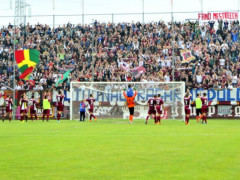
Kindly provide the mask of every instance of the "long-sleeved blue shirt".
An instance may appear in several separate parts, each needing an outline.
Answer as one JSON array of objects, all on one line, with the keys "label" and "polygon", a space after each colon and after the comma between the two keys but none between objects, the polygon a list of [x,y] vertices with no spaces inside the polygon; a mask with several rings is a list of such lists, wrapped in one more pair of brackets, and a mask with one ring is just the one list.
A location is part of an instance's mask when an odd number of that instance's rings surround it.
[{"label": "long-sleeved blue shirt", "polygon": [[80,103],[79,110],[81,112],[85,112],[86,105],[84,104],[86,103]]}]

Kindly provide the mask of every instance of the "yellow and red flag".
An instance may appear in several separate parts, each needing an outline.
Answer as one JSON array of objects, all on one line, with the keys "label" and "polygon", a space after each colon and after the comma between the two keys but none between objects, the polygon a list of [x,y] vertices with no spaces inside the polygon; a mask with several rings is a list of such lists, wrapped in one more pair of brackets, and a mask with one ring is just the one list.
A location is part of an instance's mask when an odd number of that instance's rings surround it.
[{"label": "yellow and red flag", "polygon": [[16,62],[21,73],[22,73],[19,78],[27,80],[37,64],[39,63],[39,54],[40,54],[38,50],[34,49],[27,49],[23,50],[15,51],[15,56]]}]

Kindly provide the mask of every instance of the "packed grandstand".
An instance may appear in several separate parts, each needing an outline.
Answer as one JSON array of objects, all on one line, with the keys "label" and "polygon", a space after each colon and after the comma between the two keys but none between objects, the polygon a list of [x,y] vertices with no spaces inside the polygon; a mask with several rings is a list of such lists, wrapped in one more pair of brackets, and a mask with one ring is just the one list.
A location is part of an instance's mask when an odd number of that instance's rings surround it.
[{"label": "packed grandstand", "polygon": [[[129,81],[152,82],[157,81],[168,82],[173,80],[172,68],[174,63],[174,81],[184,81],[187,88],[216,88],[214,89],[240,87],[240,81],[239,77],[240,71],[239,21],[221,21],[211,21],[201,24],[197,21],[188,21],[184,23],[176,22],[174,24],[163,22],[148,23],[143,25],[139,22],[135,23],[103,23],[95,21],[93,24],[83,25],[74,25],[70,23],[57,27],[54,29],[47,25],[40,24],[23,26],[21,25],[16,27],[16,38],[15,43],[13,36],[14,32],[14,28],[11,24],[0,28],[0,89],[4,90],[8,88],[13,88],[13,61],[14,57],[13,44],[16,44],[16,50],[20,50],[33,48],[40,51],[40,62],[35,69],[28,81],[19,79],[20,71],[16,67],[16,89],[32,90],[33,89],[39,90],[56,88],[59,89],[64,89],[69,86],[69,81],[67,80],[56,87],[55,84],[67,70],[71,70],[70,81]],[[173,64],[173,49],[175,54],[175,60]]]}]

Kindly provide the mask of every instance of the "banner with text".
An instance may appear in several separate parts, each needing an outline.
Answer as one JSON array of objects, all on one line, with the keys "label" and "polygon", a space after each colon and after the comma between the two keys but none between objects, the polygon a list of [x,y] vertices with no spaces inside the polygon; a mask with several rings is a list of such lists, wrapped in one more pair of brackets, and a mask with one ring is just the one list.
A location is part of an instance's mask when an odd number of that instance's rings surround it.
[{"label": "banner with text", "polygon": [[237,20],[238,18],[238,12],[212,12],[210,13],[198,13],[198,20],[221,20],[219,19],[228,20]]}]

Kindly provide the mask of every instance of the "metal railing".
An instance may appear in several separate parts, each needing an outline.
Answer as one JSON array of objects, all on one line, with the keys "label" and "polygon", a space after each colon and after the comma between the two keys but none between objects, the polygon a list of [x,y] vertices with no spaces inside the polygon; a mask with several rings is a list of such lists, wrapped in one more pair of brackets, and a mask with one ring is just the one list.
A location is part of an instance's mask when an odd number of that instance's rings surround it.
[{"label": "metal railing", "polygon": [[[59,14],[51,15],[39,15],[25,16],[24,19],[24,23],[26,24],[28,23],[32,25],[36,24],[39,22],[41,24],[47,24],[51,26],[51,27],[55,27],[59,25],[67,24],[69,22],[72,24],[89,24],[96,20],[102,22],[109,23],[107,22],[116,23],[123,22],[127,22],[131,23],[131,21],[144,23],[155,22],[162,20],[166,22],[170,22],[171,20],[171,14],[172,12],[147,12],[145,13],[116,13],[108,14],[110,13],[102,14],[73,14],[63,15]],[[192,11],[190,12],[174,12],[173,11],[173,16],[176,21],[184,21],[187,19],[197,19],[198,17],[198,13],[200,13],[203,11]],[[0,16],[0,27],[5,26],[9,24],[9,23],[14,24],[14,17],[16,16]]]}]

